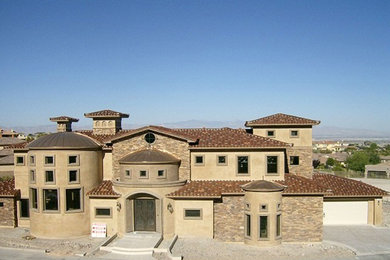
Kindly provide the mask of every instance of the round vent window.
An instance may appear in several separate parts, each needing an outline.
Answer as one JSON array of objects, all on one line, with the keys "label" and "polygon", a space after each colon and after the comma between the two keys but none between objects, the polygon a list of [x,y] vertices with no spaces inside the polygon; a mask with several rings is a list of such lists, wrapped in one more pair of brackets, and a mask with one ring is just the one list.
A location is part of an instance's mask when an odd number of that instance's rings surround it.
[{"label": "round vent window", "polygon": [[145,136],[145,141],[150,144],[154,142],[155,140],[155,135],[152,133],[147,133]]}]

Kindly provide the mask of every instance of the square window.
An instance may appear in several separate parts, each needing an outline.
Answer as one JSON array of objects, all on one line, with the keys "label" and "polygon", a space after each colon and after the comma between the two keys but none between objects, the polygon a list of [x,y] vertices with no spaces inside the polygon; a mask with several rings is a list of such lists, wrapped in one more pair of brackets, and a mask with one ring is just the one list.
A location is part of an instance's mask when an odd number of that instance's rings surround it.
[{"label": "square window", "polygon": [[29,164],[32,166],[36,165],[35,164],[35,156],[31,155],[30,157],[29,155]]},{"label": "square window", "polygon": [[202,219],[202,210],[200,209],[184,209],[184,219]]},{"label": "square window", "polygon": [[20,202],[20,217],[23,218],[29,218],[29,199],[21,199]]},{"label": "square window", "polygon": [[68,156],[68,165],[79,165],[79,156],[77,155],[72,155]]},{"label": "square window", "polygon": [[148,178],[148,175],[146,170],[141,170],[139,173],[140,178]]},{"label": "square window", "polygon": [[66,192],[66,211],[81,210],[81,189],[67,189]]},{"label": "square window", "polygon": [[299,156],[290,156],[290,165],[299,165]]},{"label": "square window", "polygon": [[59,207],[58,206],[58,190],[56,189],[44,189],[43,192],[43,209],[47,211],[58,211]]},{"label": "square window", "polygon": [[36,181],[36,175],[35,170],[30,170],[30,183],[35,183]]},{"label": "square window", "polygon": [[264,212],[268,211],[268,207],[267,204],[261,204],[260,207],[260,211]]},{"label": "square window", "polygon": [[267,173],[270,174],[277,174],[278,172],[278,163],[277,165],[278,157],[276,156],[267,156]]},{"label": "square window", "polygon": [[204,165],[204,156],[203,155],[201,156],[195,156],[195,164],[198,165]]},{"label": "square window", "polygon": [[275,137],[275,131],[273,130],[267,130],[267,137]]},{"label": "square window", "polygon": [[165,175],[165,170],[158,170],[158,176],[159,178],[163,178],[167,175]]},{"label": "square window", "polygon": [[77,170],[69,170],[68,173],[68,179],[69,183],[79,183],[79,171]]},{"label": "square window", "polygon": [[31,188],[30,191],[31,207],[34,209],[38,209],[38,193],[37,189],[33,188]]},{"label": "square window", "polygon": [[16,164],[19,165],[24,165],[24,156],[16,156]]},{"label": "square window", "polygon": [[95,216],[98,217],[111,217],[111,208],[95,208]]},{"label": "square window", "polygon": [[249,157],[247,156],[238,156],[237,159],[238,166],[237,170],[238,169],[237,173],[240,174],[248,174],[249,172],[249,163],[248,161]]},{"label": "square window", "polygon": [[219,155],[221,156],[217,156],[217,164],[220,165],[227,165],[227,156],[223,155]]},{"label": "square window", "polygon": [[259,238],[262,239],[267,239],[268,237],[268,216],[260,216],[259,219]]},{"label": "square window", "polygon": [[293,137],[298,137],[299,135],[299,134],[298,130],[291,130],[290,132],[290,136]]},{"label": "square window", "polygon": [[54,165],[54,156],[45,156],[45,165]]},{"label": "square window", "polygon": [[131,171],[129,170],[125,170],[125,177],[127,178],[131,178]]},{"label": "square window", "polygon": [[54,172],[53,170],[49,170],[45,171],[45,182],[48,183],[55,183],[55,179]]}]

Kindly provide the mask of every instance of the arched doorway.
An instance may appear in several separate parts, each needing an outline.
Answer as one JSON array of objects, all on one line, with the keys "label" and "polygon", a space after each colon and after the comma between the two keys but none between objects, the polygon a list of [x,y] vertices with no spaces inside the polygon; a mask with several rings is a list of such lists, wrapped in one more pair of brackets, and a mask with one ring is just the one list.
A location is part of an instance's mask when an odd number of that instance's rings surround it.
[{"label": "arched doorway", "polygon": [[143,231],[156,232],[161,232],[161,199],[154,195],[144,192],[140,192],[129,196],[126,201],[126,212],[127,232]]}]

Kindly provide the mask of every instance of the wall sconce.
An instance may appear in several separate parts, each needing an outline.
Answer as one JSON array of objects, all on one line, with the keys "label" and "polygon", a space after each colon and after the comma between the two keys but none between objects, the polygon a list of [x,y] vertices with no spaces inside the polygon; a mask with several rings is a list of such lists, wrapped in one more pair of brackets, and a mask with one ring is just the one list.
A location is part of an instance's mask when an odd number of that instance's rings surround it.
[{"label": "wall sconce", "polygon": [[173,213],[174,210],[172,205],[173,204],[169,203],[168,202],[167,209],[170,213]]},{"label": "wall sconce", "polygon": [[121,203],[119,202],[116,203],[117,209],[117,211],[120,211],[121,209]]}]

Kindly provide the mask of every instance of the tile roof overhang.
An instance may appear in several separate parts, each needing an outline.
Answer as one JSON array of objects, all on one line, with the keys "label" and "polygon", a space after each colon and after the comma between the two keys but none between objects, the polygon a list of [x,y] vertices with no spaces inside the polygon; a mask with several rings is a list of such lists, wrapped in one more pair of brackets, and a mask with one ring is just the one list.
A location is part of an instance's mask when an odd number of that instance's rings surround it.
[{"label": "tile roof overhang", "polygon": [[55,122],[65,122],[63,123],[70,122],[78,122],[79,120],[79,119],[66,116],[61,116],[57,117],[52,117],[51,116],[50,121]]},{"label": "tile roof overhang", "polygon": [[15,181],[13,177],[12,179],[8,180],[0,181],[0,197],[16,197],[20,194],[20,190],[16,189],[15,188]]},{"label": "tile roof overhang", "polygon": [[128,118],[129,116],[129,114],[127,114],[111,110],[107,109],[106,110],[102,110],[88,113],[84,113],[84,116],[87,118]]},{"label": "tile roof overhang", "polygon": [[101,184],[85,194],[91,198],[97,197],[95,198],[119,198],[121,195],[118,193],[114,191],[112,181],[108,180],[104,180]]},{"label": "tile roof overhang", "polygon": [[276,114],[261,118],[249,121],[246,121],[245,126],[248,127],[255,127],[268,126],[266,127],[275,126],[311,126],[320,124],[320,121],[295,116],[281,113],[277,113],[279,114]]}]

